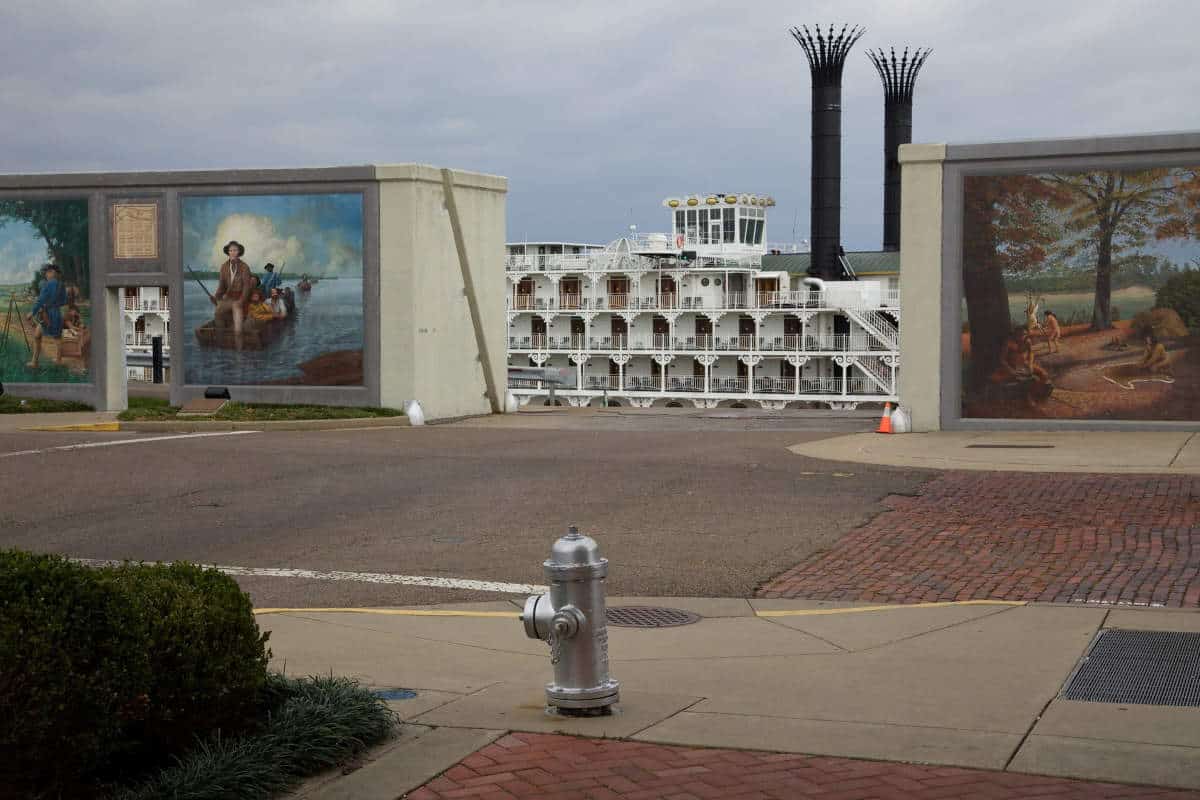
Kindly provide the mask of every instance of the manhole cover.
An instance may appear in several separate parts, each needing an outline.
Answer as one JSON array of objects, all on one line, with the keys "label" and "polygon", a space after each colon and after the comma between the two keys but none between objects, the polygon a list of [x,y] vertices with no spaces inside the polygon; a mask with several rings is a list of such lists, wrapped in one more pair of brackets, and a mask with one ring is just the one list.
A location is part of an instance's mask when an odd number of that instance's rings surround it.
[{"label": "manhole cover", "polygon": [[612,625],[626,627],[649,628],[655,628],[679,626],[691,624],[699,621],[701,617],[694,613],[678,609],[659,607],[611,607],[606,610],[607,622]]},{"label": "manhole cover", "polygon": [[1200,707],[1200,633],[1105,629],[1096,639],[1068,682],[1062,695],[1067,699],[1100,702],[1173,706]]}]

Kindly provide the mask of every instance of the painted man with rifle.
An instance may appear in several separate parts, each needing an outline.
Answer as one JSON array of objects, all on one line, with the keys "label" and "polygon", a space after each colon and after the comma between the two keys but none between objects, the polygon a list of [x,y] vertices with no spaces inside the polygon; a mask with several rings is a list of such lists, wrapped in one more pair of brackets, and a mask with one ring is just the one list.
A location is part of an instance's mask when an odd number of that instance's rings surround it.
[{"label": "painted man with rifle", "polygon": [[231,319],[235,335],[241,335],[247,306],[252,274],[248,265],[242,259],[246,249],[237,241],[229,241],[222,250],[229,258],[220,266],[218,288],[210,299],[216,307],[214,314],[214,318],[218,327],[228,327]]}]

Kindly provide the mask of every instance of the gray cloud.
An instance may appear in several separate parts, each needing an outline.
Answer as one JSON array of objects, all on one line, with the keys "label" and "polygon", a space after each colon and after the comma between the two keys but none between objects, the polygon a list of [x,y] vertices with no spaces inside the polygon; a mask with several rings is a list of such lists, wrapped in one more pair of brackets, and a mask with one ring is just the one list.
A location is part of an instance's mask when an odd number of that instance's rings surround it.
[{"label": "gray cloud", "polygon": [[661,198],[685,192],[748,191],[776,196],[767,238],[785,240],[808,235],[809,80],[804,56],[785,31],[792,24],[847,21],[866,25],[868,33],[850,56],[844,87],[844,239],[850,248],[877,248],[881,236],[882,97],[864,48],[909,44],[935,48],[918,85],[914,130],[916,141],[979,141],[1195,128],[1193,100],[1200,95],[1200,77],[1191,65],[1200,5],[1164,0],[1133,7],[1113,1],[918,2],[708,3],[389,2],[361,0],[339,5],[302,2],[121,2],[94,4],[17,0],[0,7],[0,142],[0,170],[5,172],[310,165],[415,161],[486,171],[510,177],[509,238],[608,241],[634,223],[649,231],[667,224]]}]

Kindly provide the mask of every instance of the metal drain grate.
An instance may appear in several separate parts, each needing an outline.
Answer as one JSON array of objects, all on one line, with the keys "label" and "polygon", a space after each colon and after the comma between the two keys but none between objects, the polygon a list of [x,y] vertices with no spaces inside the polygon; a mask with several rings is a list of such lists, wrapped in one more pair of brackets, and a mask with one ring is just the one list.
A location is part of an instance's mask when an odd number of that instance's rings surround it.
[{"label": "metal drain grate", "polygon": [[967,448],[1004,449],[1053,449],[1057,446],[1046,444],[967,444]]},{"label": "metal drain grate", "polygon": [[1105,629],[1095,640],[1067,683],[1062,694],[1066,699],[1099,702],[1195,707],[1200,707],[1200,633]]},{"label": "metal drain grate", "polygon": [[625,627],[656,628],[688,625],[699,621],[701,617],[694,613],[678,609],[659,607],[645,607],[632,606],[628,607],[610,607],[605,611],[608,624]]}]

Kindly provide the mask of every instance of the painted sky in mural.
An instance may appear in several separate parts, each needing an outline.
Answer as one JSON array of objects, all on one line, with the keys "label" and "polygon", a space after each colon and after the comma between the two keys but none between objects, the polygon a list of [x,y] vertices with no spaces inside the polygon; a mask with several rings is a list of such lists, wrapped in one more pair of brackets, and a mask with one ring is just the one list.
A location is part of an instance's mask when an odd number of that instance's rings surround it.
[{"label": "painted sky in mural", "polygon": [[[250,385],[362,385],[363,299],[363,218],[361,193],[327,194],[186,197],[181,201],[184,269],[185,382],[191,384]],[[230,263],[237,247],[224,251],[231,241],[244,247],[239,263]],[[279,291],[273,300],[269,290],[274,284]]]},{"label": "painted sky in mural", "polygon": [[[91,339],[90,275],[88,245],[88,204],[86,199],[31,199],[9,198],[0,200],[0,381],[19,382],[75,383],[88,381]],[[53,271],[42,271],[46,264],[53,266]]]},{"label": "painted sky in mural", "polygon": [[964,189],[963,246],[963,417],[1143,420],[1200,420],[1200,240],[1200,167],[1190,165],[1139,170],[1094,170],[1088,172],[966,177]]}]

